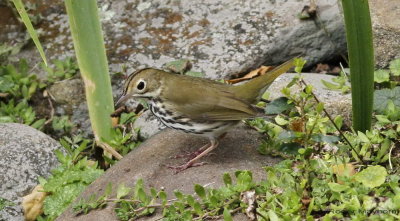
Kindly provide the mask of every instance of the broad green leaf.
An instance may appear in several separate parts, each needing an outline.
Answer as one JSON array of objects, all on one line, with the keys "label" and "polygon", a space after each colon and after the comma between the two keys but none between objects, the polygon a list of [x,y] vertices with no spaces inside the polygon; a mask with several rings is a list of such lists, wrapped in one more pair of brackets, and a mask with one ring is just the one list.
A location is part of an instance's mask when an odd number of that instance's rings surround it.
[{"label": "broad green leaf", "polygon": [[380,113],[385,113],[387,106],[389,101],[391,101],[396,105],[394,106],[400,107],[400,87],[396,87],[393,89],[388,89],[376,90],[374,93],[374,109]]},{"label": "broad green leaf", "polygon": [[189,72],[185,72],[184,74],[190,76],[203,78],[205,75],[205,74],[201,72],[187,71]]},{"label": "broad green leaf", "polygon": [[321,80],[321,81],[326,88],[333,90],[339,90],[341,89],[341,85],[332,83],[324,80]]},{"label": "broad green leaf", "polygon": [[391,123],[391,122],[386,115],[375,115],[375,117],[380,123],[387,124]]},{"label": "broad green leaf", "polygon": [[329,188],[333,191],[336,192],[342,192],[350,188],[349,186],[336,183],[328,183]]},{"label": "broad green leaf", "polygon": [[174,190],[174,193],[177,199],[182,201],[184,197],[182,193],[181,192],[176,190],[175,192]]},{"label": "broad green leaf", "polygon": [[293,108],[295,106],[291,103],[292,104],[288,104],[288,98],[284,97],[280,97],[267,104],[264,110],[266,114],[279,114],[287,110],[289,110]]},{"label": "broad green leaf", "polygon": [[400,59],[396,59],[390,62],[390,70],[394,76],[400,76]]},{"label": "broad green leaf", "polygon": [[374,73],[374,81],[378,83],[388,82],[390,79],[390,75],[389,71],[385,70],[381,70],[383,69],[379,70],[376,70]]},{"label": "broad green leaf", "polygon": [[268,213],[268,215],[271,221],[279,221],[280,220],[276,213],[272,210],[269,210]]},{"label": "broad green leaf", "polygon": [[343,125],[343,117],[339,115],[335,117],[334,122],[339,129],[341,129],[341,128]]},{"label": "broad green leaf", "polygon": [[160,191],[159,194],[159,196],[163,204],[166,204],[167,202],[167,196],[165,192],[166,191]]},{"label": "broad green leaf", "polygon": [[311,137],[313,141],[318,142],[324,142],[332,144],[336,143],[341,140],[340,139],[338,136],[330,135],[317,134],[313,134]]},{"label": "broad green leaf", "polygon": [[186,59],[179,59],[181,60],[172,61],[165,64],[164,65],[165,68],[170,70],[176,73],[178,73],[183,74],[190,66],[190,61]]},{"label": "broad green leaf", "polygon": [[223,175],[223,179],[224,183],[226,186],[231,185],[232,185],[232,179],[229,173],[224,173]]},{"label": "broad green leaf", "polygon": [[138,191],[138,199],[144,203],[147,204],[148,199],[147,195],[143,189],[144,188],[139,188]]},{"label": "broad green leaf", "polygon": [[204,187],[198,184],[195,184],[194,187],[194,189],[196,193],[200,198],[204,199],[206,197],[206,193]]},{"label": "broad green leaf", "polygon": [[306,62],[307,61],[302,58],[295,58],[294,63],[296,67],[295,68],[295,72],[299,73],[300,74]]},{"label": "broad green leaf", "polygon": [[233,219],[230,212],[229,213],[229,209],[225,208],[224,207],[223,215],[224,221],[233,221]]},{"label": "broad green leaf", "polygon": [[358,132],[358,137],[361,141],[366,143],[370,143],[370,141],[368,137],[363,133],[359,131]]},{"label": "broad green leaf", "polygon": [[118,185],[117,192],[117,199],[120,199],[128,195],[131,190],[132,189],[126,186],[124,185],[126,184],[122,183]]},{"label": "broad green leaf", "polygon": [[379,165],[375,165],[377,166],[372,166],[368,167],[357,174],[355,175],[355,179],[360,182],[364,184],[364,186],[371,188],[377,187],[383,184],[385,181],[387,174],[387,172],[385,168]]},{"label": "broad green leaf", "polygon": [[284,119],[284,118],[279,115],[278,114],[275,118],[275,122],[279,125],[284,126],[282,125],[286,125],[290,122]]}]

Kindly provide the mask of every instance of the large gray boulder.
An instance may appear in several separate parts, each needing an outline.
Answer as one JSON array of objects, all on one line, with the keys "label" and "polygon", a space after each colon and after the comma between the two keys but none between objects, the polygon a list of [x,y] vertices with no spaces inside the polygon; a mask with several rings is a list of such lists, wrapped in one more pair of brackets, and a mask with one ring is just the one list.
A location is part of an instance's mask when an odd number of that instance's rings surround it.
[{"label": "large gray boulder", "polygon": [[[169,159],[179,154],[183,154],[188,151],[192,152],[206,143],[207,139],[195,136],[170,129],[166,129],[149,139],[139,147],[132,151],[116,164],[106,171],[106,173],[86,188],[79,198],[83,198],[87,199],[91,194],[102,195],[106,187],[111,182],[114,188],[123,183],[129,186],[133,186],[138,179],[142,178],[146,187],[153,187],[159,190],[163,187],[170,198],[174,198],[173,190],[179,190],[186,194],[194,194],[193,184],[200,184],[212,188],[216,188],[223,185],[222,176],[224,172],[228,172],[232,173],[238,170],[252,170],[254,179],[258,181],[266,178],[266,173],[262,167],[268,165],[273,165],[281,159],[259,154],[256,149],[263,139],[261,134],[243,125],[229,132],[226,137],[221,140],[219,147],[214,150],[210,155],[201,159],[208,164],[198,167],[190,168],[175,175],[172,170],[167,168],[166,165],[178,165],[183,163],[183,159]],[[91,211],[89,214],[77,216],[70,208],[60,216],[57,220],[62,221],[84,221],[88,220],[107,221],[117,220],[114,210],[115,205],[111,204],[103,209]],[[147,217],[142,220],[158,220],[157,215],[150,218]]]},{"label": "large gray boulder", "polygon": [[0,166],[1,170],[0,177],[0,197],[8,200],[14,203],[14,206],[7,206],[4,210],[0,211],[0,220],[23,220],[23,216],[21,204],[23,196],[27,195],[38,183],[38,176],[47,177],[50,173],[51,169],[58,165],[57,159],[53,151],[61,148],[60,144],[47,135],[33,128],[26,125],[14,123],[5,123],[0,125]]},{"label": "large gray boulder", "polygon": [[[318,62],[329,59],[346,51],[345,35],[343,21],[337,0],[317,0],[318,12],[318,19],[300,20],[298,16],[301,12],[303,7],[310,4],[309,0],[270,1],[258,0],[249,1],[235,0],[225,1],[203,0],[198,1],[186,0],[173,0],[169,1],[159,0],[148,1],[136,0],[119,1],[101,0],[99,6],[108,56],[111,64],[127,64],[129,71],[148,66],[161,67],[164,63],[179,59],[191,59],[194,70],[204,72],[209,78],[223,78],[233,74],[245,72],[262,64],[278,64],[300,53],[310,62],[306,65],[312,65]],[[63,2],[59,0],[54,1],[45,0],[36,2],[38,7],[36,13],[40,12],[42,16],[37,25],[41,35],[42,42],[49,59],[74,56],[73,45],[69,30],[68,19],[65,13]],[[25,29],[13,28],[15,23],[4,25],[4,41],[11,44],[16,41],[15,36],[23,37],[17,32]],[[24,53],[17,56],[32,59],[36,62],[41,59],[34,48],[30,53]]]}]

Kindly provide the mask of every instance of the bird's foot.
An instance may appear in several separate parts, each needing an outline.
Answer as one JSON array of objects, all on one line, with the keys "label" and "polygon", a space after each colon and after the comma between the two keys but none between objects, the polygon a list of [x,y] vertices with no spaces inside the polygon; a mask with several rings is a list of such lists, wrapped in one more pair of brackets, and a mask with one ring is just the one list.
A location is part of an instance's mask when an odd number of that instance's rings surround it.
[{"label": "bird's foot", "polygon": [[180,154],[170,157],[170,159],[174,159],[187,158],[189,160],[194,158],[201,154],[204,150],[200,148],[200,149],[197,150],[193,152],[186,151],[182,154]]},{"label": "bird's foot", "polygon": [[208,163],[204,162],[194,163],[189,161],[189,162],[186,163],[179,166],[166,166],[170,169],[174,170],[174,174],[176,174],[185,170],[189,168],[194,167],[201,166],[206,164]]},{"label": "bird's foot", "polygon": [[193,152],[185,151],[184,154],[179,154],[175,156],[169,158],[172,159],[187,158],[189,162],[192,159],[196,158],[199,155],[205,151],[203,150],[206,150],[210,145],[211,144],[207,144]]}]

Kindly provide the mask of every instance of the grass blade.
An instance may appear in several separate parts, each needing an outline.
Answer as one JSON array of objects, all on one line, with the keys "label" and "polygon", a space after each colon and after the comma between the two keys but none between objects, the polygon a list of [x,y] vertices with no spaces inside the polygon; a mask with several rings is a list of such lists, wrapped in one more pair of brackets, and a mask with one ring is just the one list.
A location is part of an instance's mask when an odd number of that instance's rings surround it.
[{"label": "grass blade", "polygon": [[345,21],[347,41],[349,56],[351,79],[352,98],[353,118],[353,128],[357,131],[365,132],[371,128],[372,109],[373,105],[374,79],[374,55],[372,37],[372,31],[368,0],[342,0]]},{"label": "grass blade", "polygon": [[111,137],[112,122],[110,116],[114,109],[110,77],[108,70],[108,66],[98,12],[97,4],[96,0],[65,0],[65,2],[75,49],[77,59],[81,74],[85,84],[85,89],[91,123],[93,131],[98,141],[108,141]]},{"label": "grass blade", "polygon": [[18,12],[23,22],[26,27],[29,34],[38,50],[40,55],[46,66],[48,65],[46,57],[44,51],[40,42],[38,38],[38,36],[31,22],[27,13],[21,0],[12,0],[12,1]]}]

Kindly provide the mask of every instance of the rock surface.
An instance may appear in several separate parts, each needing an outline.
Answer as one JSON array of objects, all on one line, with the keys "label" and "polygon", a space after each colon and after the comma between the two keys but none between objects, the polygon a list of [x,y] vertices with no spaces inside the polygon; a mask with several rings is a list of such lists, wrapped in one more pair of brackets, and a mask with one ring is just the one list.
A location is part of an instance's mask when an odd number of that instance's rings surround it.
[{"label": "rock surface", "polygon": [[0,197],[4,198],[13,202],[15,206],[6,207],[4,210],[0,211],[0,220],[23,220],[23,216],[22,209],[20,205],[23,196],[27,195],[38,183],[38,176],[46,177],[50,174],[50,170],[54,168],[58,163],[57,159],[53,151],[62,147],[57,142],[45,134],[33,128],[22,124],[10,123],[0,124],[0,166],[1,170],[0,177]]},{"label": "rock surface", "polygon": [[394,59],[400,57],[400,20],[395,18],[397,18],[400,16],[400,5],[399,1],[385,0],[369,0],[372,20],[375,52],[375,56],[376,66],[380,68],[388,67],[389,63]]},{"label": "rock surface", "polygon": [[[228,133],[226,137],[222,139],[219,147],[215,149],[211,155],[207,156],[203,159],[208,164],[198,167],[193,167],[174,175],[172,170],[168,169],[165,165],[178,165],[182,163],[184,159],[170,159],[170,157],[190,151],[194,151],[206,143],[207,139],[168,129],[164,130],[149,139],[139,147],[131,152],[115,165],[105,172],[105,174],[89,186],[81,195],[82,198],[86,198],[93,194],[102,194],[110,181],[115,186],[124,182],[127,186],[132,186],[141,177],[147,187],[153,187],[157,189],[164,188],[170,198],[174,198],[173,191],[177,189],[187,194],[194,194],[193,186],[197,183],[211,188],[215,188],[223,185],[222,176],[223,172],[233,172],[239,170],[251,170],[255,179],[260,180],[265,178],[265,173],[262,166],[276,164],[280,159],[261,155],[256,150],[262,139],[259,133],[249,129],[242,125]],[[115,205],[109,205],[105,209],[93,211],[86,215],[75,216],[71,209],[63,213],[57,220],[89,220],[106,221],[117,220],[113,209]],[[157,218],[153,217],[144,219],[145,220],[153,220]]]},{"label": "rock surface", "polygon": [[[119,1],[103,0],[99,2],[99,10],[105,36],[105,42],[110,63],[115,64],[127,63],[131,71],[148,66],[161,67],[164,63],[179,59],[191,59],[194,71],[201,71],[211,78],[223,78],[235,73],[242,73],[255,68],[262,64],[278,64],[300,53],[310,62],[306,65],[312,65],[322,60],[327,60],[346,51],[344,27],[342,17],[336,0],[318,0],[318,20],[299,20],[298,15],[306,5],[311,3],[307,0],[271,1],[258,0],[250,1],[235,0],[223,1],[203,0],[199,1],[183,0],[173,0],[169,1],[159,0],[150,1],[132,0]],[[50,59],[74,56],[72,40],[69,31],[68,19],[65,13],[63,2],[59,0],[53,1],[36,1],[37,9],[31,11],[32,15],[39,12],[42,16],[37,25],[40,30],[42,43],[47,54]],[[10,24],[3,24],[5,30],[11,32],[4,34],[4,41],[11,44],[16,36],[24,37],[18,31],[25,30],[14,23]],[[24,53],[16,57],[27,56],[28,60],[34,59],[36,63],[40,58],[37,54],[36,49],[32,47],[32,53]]]}]

